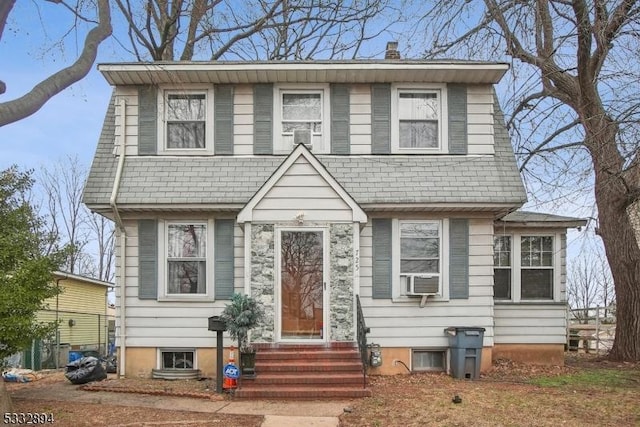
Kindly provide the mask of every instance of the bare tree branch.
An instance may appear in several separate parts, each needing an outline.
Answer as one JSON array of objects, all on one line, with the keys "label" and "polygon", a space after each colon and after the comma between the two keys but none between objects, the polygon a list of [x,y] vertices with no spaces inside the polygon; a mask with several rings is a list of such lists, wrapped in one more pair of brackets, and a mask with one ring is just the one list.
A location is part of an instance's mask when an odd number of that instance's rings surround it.
[{"label": "bare tree branch", "polygon": [[30,92],[17,99],[0,104],[0,126],[15,122],[31,115],[40,109],[47,101],[60,92],[85,77],[91,69],[95,61],[100,43],[110,36],[112,32],[109,4],[109,0],[98,0],[98,6],[99,24],[89,31],[85,40],[84,47],[79,57],[72,65],[57,72],[36,85]]}]

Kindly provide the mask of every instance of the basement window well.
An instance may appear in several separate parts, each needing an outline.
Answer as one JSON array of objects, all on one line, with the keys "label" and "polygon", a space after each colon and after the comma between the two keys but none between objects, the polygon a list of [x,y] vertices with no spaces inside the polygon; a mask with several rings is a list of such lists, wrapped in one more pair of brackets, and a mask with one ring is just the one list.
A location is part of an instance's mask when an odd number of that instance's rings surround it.
[{"label": "basement window well", "polygon": [[444,372],[446,369],[446,349],[412,349],[412,371],[421,371]]},{"label": "basement window well", "polygon": [[161,357],[162,369],[194,369],[194,351],[191,349],[163,349],[161,352]]}]

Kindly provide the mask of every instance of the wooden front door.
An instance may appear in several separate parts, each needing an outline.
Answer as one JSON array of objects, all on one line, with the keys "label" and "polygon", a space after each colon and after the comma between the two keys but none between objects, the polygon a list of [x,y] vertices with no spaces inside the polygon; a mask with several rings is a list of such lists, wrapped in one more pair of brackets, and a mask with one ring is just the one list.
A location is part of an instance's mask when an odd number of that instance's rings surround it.
[{"label": "wooden front door", "polygon": [[325,329],[326,306],[325,301],[326,288],[325,259],[325,229],[280,229],[279,234],[279,330],[279,337],[281,341],[310,342],[324,341],[326,336]]}]

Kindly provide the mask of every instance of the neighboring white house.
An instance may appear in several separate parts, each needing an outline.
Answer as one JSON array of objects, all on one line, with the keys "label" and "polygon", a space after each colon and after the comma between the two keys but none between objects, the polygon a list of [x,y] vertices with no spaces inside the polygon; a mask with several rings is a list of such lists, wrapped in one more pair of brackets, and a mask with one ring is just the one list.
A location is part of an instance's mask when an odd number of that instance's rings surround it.
[{"label": "neighboring white house", "polygon": [[153,368],[174,368],[177,359],[210,375],[215,365],[215,334],[207,329],[207,317],[220,314],[234,291],[250,294],[265,304],[267,319],[252,335],[252,341],[282,346],[356,341],[358,295],[369,332],[367,340],[381,346],[383,364],[371,372],[389,374],[417,370],[446,368],[448,342],[445,327],[484,327],[482,362],[485,369],[496,356],[554,364],[562,361],[566,322],[565,262],[566,228],[585,224],[578,219],[515,212],[527,199],[493,87],[509,69],[505,63],[463,61],[355,60],[290,62],[169,62],[100,64],[99,69],[114,89],[83,197],[89,209],[116,220],[118,237],[117,280],[117,345],[120,351],[120,374],[149,376]]}]

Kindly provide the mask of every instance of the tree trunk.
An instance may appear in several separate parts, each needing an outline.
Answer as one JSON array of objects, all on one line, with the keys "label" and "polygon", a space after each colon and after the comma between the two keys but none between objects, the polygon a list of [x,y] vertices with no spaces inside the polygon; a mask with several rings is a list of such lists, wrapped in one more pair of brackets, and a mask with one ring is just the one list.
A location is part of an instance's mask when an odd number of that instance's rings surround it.
[{"label": "tree trunk", "polygon": [[9,413],[13,412],[13,407],[11,398],[4,381],[0,379],[0,413],[2,414]]},{"label": "tree trunk", "polygon": [[591,129],[587,129],[587,146],[591,152],[595,171],[595,197],[599,215],[599,233],[603,241],[606,254],[614,281],[616,296],[616,332],[613,347],[609,355],[609,359],[621,361],[640,361],[640,250],[632,221],[627,212],[629,193],[624,181],[624,162],[619,154],[615,143],[616,139],[617,127],[605,119]]}]

